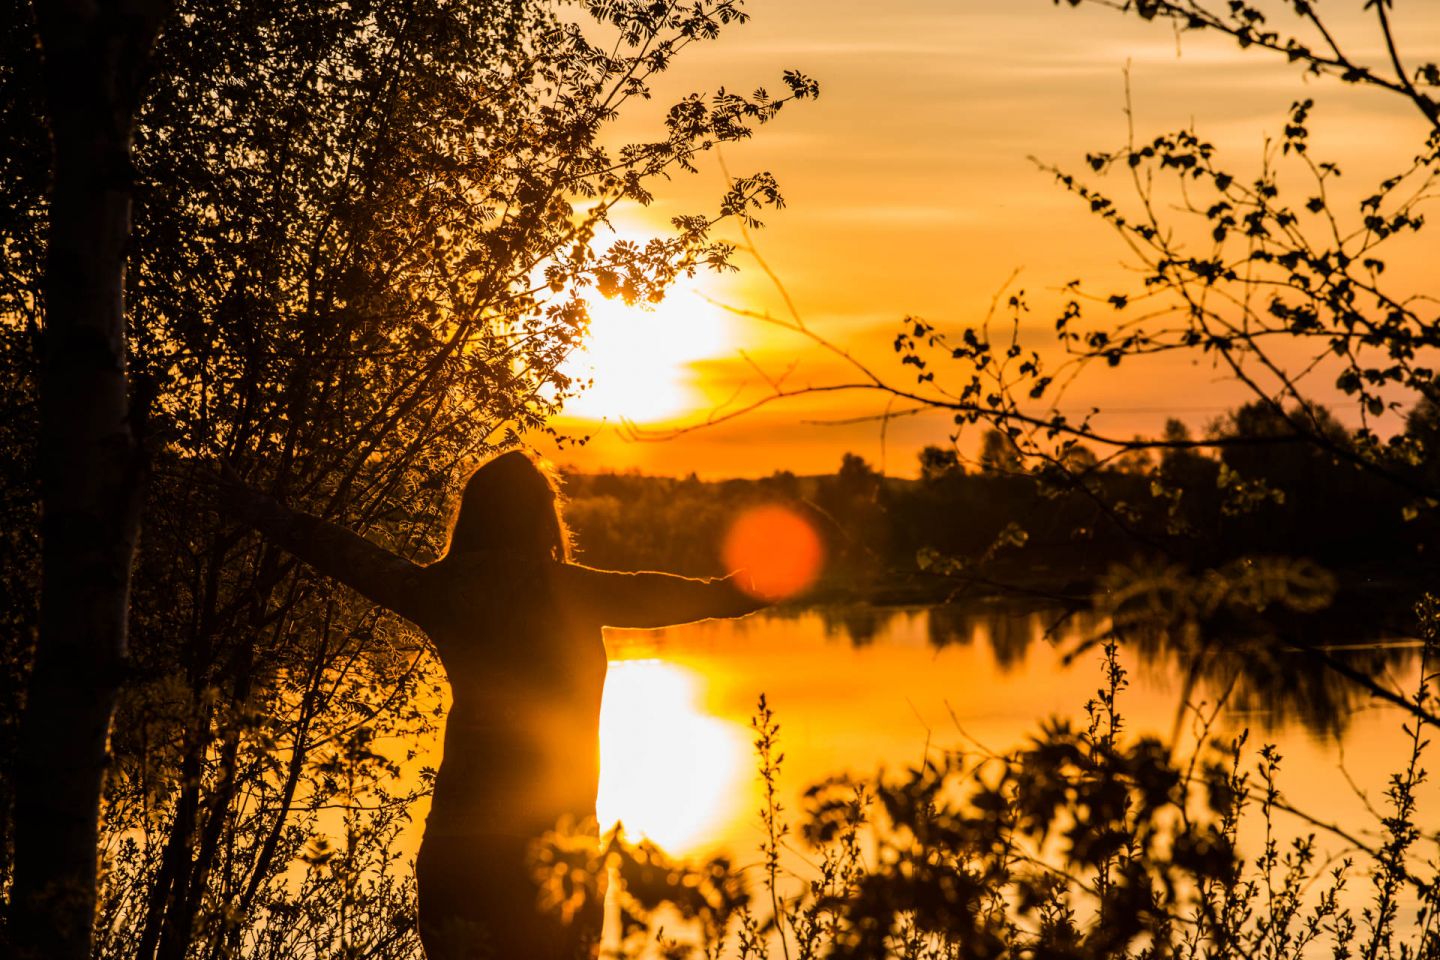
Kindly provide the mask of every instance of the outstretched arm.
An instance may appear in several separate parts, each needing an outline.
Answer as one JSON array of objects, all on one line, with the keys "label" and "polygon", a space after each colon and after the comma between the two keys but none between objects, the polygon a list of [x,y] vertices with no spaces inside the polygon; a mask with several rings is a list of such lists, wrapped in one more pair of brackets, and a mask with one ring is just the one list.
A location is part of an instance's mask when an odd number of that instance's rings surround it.
[{"label": "outstretched arm", "polygon": [[767,602],[756,598],[739,588],[734,574],[722,579],[702,580],[655,572],[627,573],[601,570],[569,563],[558,566],[561,591],[585,618],[612,627],[655,628],[712,618],[730,618],[742,616],[767,606]]},{"label": "outstretched arm", "polygon": [[221,509],[254,527],[268,539],[324,574],[342,582],[372,601],[414,621],[417,576],[420,566],[378,546],[345,528],[292,509],[238,481],[227,478],[221,485]]}]

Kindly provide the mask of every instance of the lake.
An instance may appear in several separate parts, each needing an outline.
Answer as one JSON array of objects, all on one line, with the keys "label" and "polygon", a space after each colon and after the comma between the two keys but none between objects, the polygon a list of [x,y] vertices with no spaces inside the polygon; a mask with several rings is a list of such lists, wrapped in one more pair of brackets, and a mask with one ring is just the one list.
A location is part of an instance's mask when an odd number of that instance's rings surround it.
[{"label": "lake", "polygon": [[[727,851],[739,865],[758,866],[762,827],[749,721],[762,691],[780,723],[785,805],[798,812],[803,788],[831,774],[899,771],[942,749],[1005,751],[1030,737],[1048,716],[1080,719],[1101,681],[1099,647],[1083,647],[1100,629],[1092,615],[1059,619],[1054,612],[984,605],[973,608],[836,608],[760,614],[741,621],[713,621],[657,631],[611,631],[607,635],[611,664],[602,728],[601,825],[618,820],[678,855]],[[1380,807],[1388,778],[1408,756],[1398,708],[1372,698],[1293,648],[1261,658],[1244,645],[1203,644],[1189,655],[1153,641],[1120,652],[1131,682],[1120,703],[1130,731],[1194,740],[1184,701],[1212,704],[1228,689],[1228,702],[1213,733],[1227,735],[1249,726],[1251,754],[1264,743],[1275,743],[1284,759],[1280,786],[1287,800],[1318,819],[1372,838],[1378,825],[1366,803]],[[1409,692],[1418,676],[1418,641],[1393,638],[1387,642],[1331,644],[1324,647]],[[1436,823],[1438,810],[1423,803],[1440,797],[1428,784],[1421,792],[1425,822]],[[1282,813],[1281,832],[1309,833],[1312,827]],[[804,874],[803,850],[792,850],[791,869]],[[1321,847],[1335,853],[1344,846],[1322,837]],[[1244,852],[1253,857],[1260,840],[1257,834]]]}]

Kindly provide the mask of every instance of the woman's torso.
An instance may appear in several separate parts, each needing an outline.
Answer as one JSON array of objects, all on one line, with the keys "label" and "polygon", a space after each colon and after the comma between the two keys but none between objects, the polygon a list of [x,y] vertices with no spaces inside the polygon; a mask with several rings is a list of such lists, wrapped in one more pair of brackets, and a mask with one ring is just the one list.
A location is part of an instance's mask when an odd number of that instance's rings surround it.
[{"label": "woman's torso", "polygon": [[448,676],[453,698],[425,837],[498,833],[535,836],[563,817],[583,819],[593,815],[599,774],[598,727],[607,662],[599,623],[587,623],[555,586],[556,562],[496,553],[444,560],[424,570],[421,626],[432,637]]}]

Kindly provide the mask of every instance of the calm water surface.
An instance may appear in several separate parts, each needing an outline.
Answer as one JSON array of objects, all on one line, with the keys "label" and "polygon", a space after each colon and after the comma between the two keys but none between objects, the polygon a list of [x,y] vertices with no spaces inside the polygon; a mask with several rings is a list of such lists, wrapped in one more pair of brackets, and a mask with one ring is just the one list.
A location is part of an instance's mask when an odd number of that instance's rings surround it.
[{"label": "calm water surface", "polygon": [[[1100,685],[1100,650],[1081,646],[1096,633],[1093,619],[1056,620],[1055,614],[989,610],[852,608],[758,615],[742,621],[715,621],[660,631],[612,631],[606,636],[612,662],[602,726],[601,821],[620,820],[679,855],[727,850],[739,865],[756,865],[762,834],[749,720],[763,691],[780,722],[786,807],[797,812],[803,788],[833,773],[864,775],[920,764],[929,750],[984,747],[1001,752],[1025,741],[1048,716],[1083,718],[1085,704]],[[1225,658],[1208,648],[1186,657],[1153,645],[1144,652],[1121,651],[1131,681],[1121,704],[1131,732],[1173,736],[1182,703],[1213,703],[1229,690],[1217,733],[1251,728],[1251,748],[1274,742],[1284,758],[1281,786],[1287,800],[1320,818],[1368,835],[1377,826],[1364,797],[1378,806],[1389,775],[1405,761],[1406,747],[1398,709],[1361,695],[1336,678],[1307,669],[1308,657],[1283,654],[1263,664],[1244,654]],[[1408,690],[1418,672],[1415,643],[1349,644],[1344,652]],[[1426,787],[1431,816],[1440,805],[1440,790]],[[1293,820],[1280,826],[1299,835],[1311,829]],[[792,867],[804,870],[798,852]]]}]

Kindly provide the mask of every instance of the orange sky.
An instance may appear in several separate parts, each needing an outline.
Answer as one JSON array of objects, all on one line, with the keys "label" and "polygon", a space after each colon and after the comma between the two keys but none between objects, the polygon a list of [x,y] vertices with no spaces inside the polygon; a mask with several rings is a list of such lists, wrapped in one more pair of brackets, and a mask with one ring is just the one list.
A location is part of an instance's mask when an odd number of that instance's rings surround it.
[{"label": "orange sky", "polygon": [[[1045,345],[1062,283],[1083,277],[1105,292],[1125,284],[1124,250],[1117,237],[1026,159],[1031,155],[1081,173],[1085,151],[1121,147],[1126,137],[1124,69],[1128,61],[1137,133],[1142,139],[1191,124],[1222,150],[1237,173],[1255,172],[1266,136],[1278,136],[1291,101],[1314,95],[1313,152],[1341,164],[1349,188],[1358,191],[1402,166],[1423,142],[1425,125],[1397,99],[1303,78],[1276,58],[1191,34],[1179,42],[1165,25],[1035,0],[749,0],[753,21],[687,59],[656,98],[721,85],[779,89],[779,71],[794,66],[821,81],[821,99],[796,105],[749,143],[727,149],[723,160],[734,175],[768,168],[780,178],[788,203],[754,238],[808,325],[887,373],[898,372],[888,345],[903,316],[920,315],[944,328],[979,322],[996,292],[1015,271],[1032,304],[1034,342]],[[912,475],[919,446],[948,442],[948,420],[943,414],[851,425],[815,423],[881,413],[882,397],[840,395],[783,403],[731,423],[660,443],[629,442],[615,426],[624,415],[659,427],[700,421],[716,405],[762,395],[766,381],[792,368],[787,384],[821,384],[843,378],[834,360],[795,337],[724,313],[701,297],[755,311],[781,313],[784,305],[772,283],[742,255],[739,276],[701,276],[652,317],[633,318],[621,307],[606,304],[596,322],[595,395],[576,403],[560,428],[593,438],[579,450],[539,446],[557,461],[591,470],[636,468],[648,473],[753,476],[784,468],[800,473],[832,472],[848,449],[895,475]],[[1104,427],[1122,433],[1156,429],[1171,414],[1200,425],[1244,397],[1215,371],[1189,361],[1130,365],[1081,381],[1068,396],[1067,409],[1106,408]],[[712,161],[697,175],[666,185],[651,208],[626,211],[624,229],[644,234],[676,213],[712,209],[726,181]],[[1415,60],[1440,51],[1440,3],[1400,0],[1394,15],[1405,51]],[[1357,56],[1380,54],[1378,33],[1357,14],[1330,13]],[[1390,275],[1412,275],[1411,293],[1436,286],[1422,277],[1423,251],[1392,262]],[[654,116],[635,116],[627,129],[641,131]],[[656,352],[636,363],[637,342]],[[1325,3],[1334,12],[1361,3]]]}]

